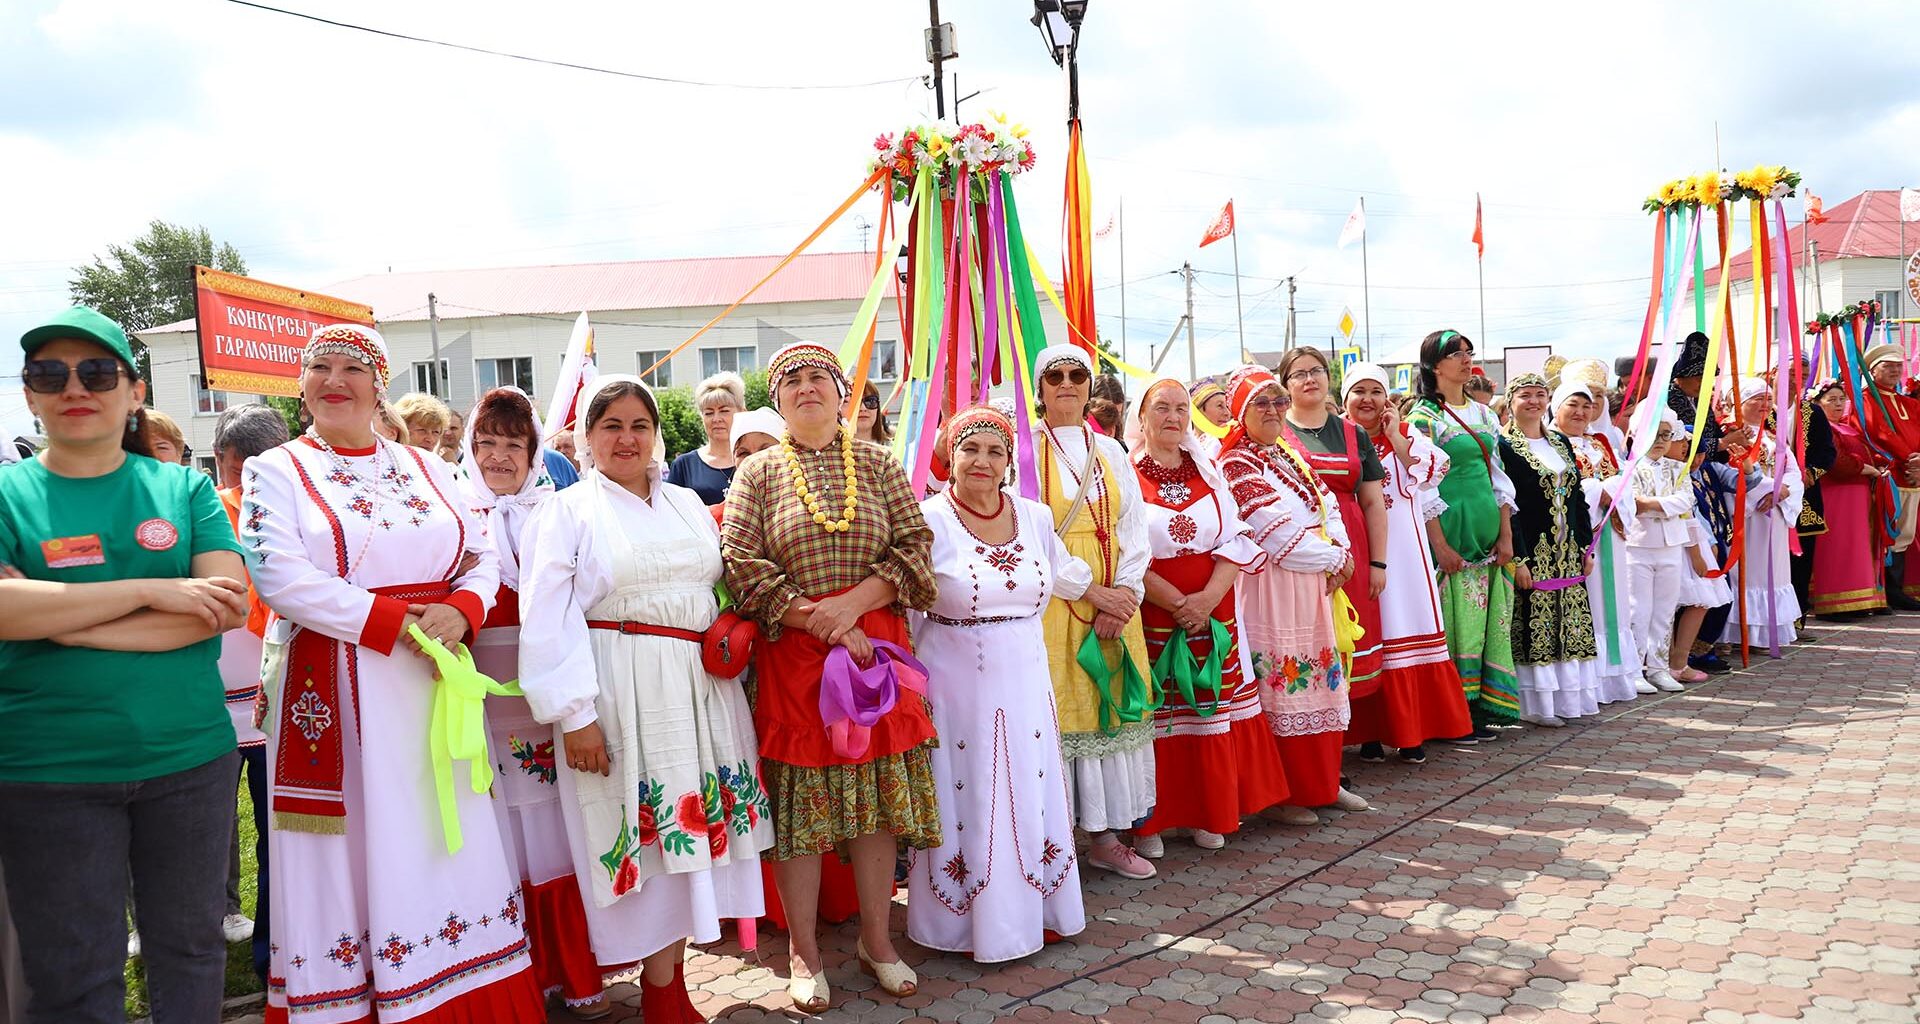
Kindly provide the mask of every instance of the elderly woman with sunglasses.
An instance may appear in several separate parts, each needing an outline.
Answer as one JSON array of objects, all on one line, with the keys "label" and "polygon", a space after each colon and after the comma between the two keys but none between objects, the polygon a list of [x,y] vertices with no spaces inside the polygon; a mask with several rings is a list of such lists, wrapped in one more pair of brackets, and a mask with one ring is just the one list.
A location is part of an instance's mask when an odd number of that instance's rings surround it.
[{"label": "elderly woman with sunglasses", "polygon": [[1068,343],[1041,350],[1033,363],[1043,426],[1035,440],[1037,480],[1041,501],[1051,507],[1055,529],[1070,554],[1094,567],[1094,581],[1077,601],[1055,596],[1045,612],[1046,644],[1078,824],[1092,836],[1089,864],[1136,880],[1154,876],[1154,866],[1114,834],[1145,822],[1157,802],[1152,714],[1159,701],[1152,683],[1139,607],[1145,595],[1144,579],[1152,555],[1141,491],[1124,449],[1114,438],[1092,431],[1085,422],[1094,369],[1088,353]]},{"label": "elderly woman with sunglasses", "polygon": [[36,459],[0,470],[0,822],[0,857],[31,996],[28,1021],[108,1023],[124,1020],[123,954],[129,873],[136,892],[156,1021],[218,1020],[226,961],[221,918],[239,758],[218,664],[221,634],[246,621],[246,578],[236,538],[207,476],[148,457],[142,383],[127,336],[94,309],[76,307],[23,334],[27,402],[46,430],[48,446]]}]

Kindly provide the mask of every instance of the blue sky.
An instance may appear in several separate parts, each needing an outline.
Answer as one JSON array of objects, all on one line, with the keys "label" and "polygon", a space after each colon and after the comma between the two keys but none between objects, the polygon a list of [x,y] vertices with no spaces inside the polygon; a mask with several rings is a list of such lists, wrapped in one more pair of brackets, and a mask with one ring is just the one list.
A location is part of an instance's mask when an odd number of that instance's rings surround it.
[{"label": "blue sky", "polygon": [[[1651,224],[1637,205],[1661,181],[1716,166],[1739,169],[1761,161],[1792,165],[1831,206],[1864,188],[1920,184],[1920,8],[1901,2],[1551,5],[1180,3],[1094,0],[1083,35],[1081,92],[1098,221],[1125,197],[1128,340],[1135,356],[1170,332],[1183,300],[1173,269],[1193,259],[1201,371],[1226,367],[1238,351],[1229,246],[1194,247],[1219,204],[1236,200],[1248,344],[1277,349],[1286,301],[1277,279],[1296,274],[1302,339],[1325,342],[1344,307],[1362,315],[1360,252],[1334,243],[1358,195],[1368,197],[1372,335],[1377,355],[1392,358],[1436,326],[1479,332],[1471,233],[1475,191],[1486,197],[1486,332],[1481,349],[1548,343],[1570,353],[1614,354],[1632,345],[1645,298]],[[0,12],[0,94],[25,100],[0,105],[0,176],[10,200],[0,243],[0,333],[9,338],[65,303],[69,269],[158,219],[203,226],[240,248],[258,277],[310,287],[376,271],[785,251],[857,182],[871,137],[930,116],[933,95],[916,81],[845,90],[740,90],[666,85],[538,66],[366,36],[214,0],[16,0]],[[925,7],[916,3],[532,4],[286,0],[293,8],[398,31],[591,64],[708,81],[820,85],[921,76]],[[1001,109],[1032,127],[1041,165],[1019,185],[1031,239],[1044,254],[1057,252],[1065,90],[1019,0],[946,0],[941,13],[958,28],[960,92],[983,90],[961,113]],[[1120,257],[1112,237],[1095,254],[1103,333],[1118,337]],[[0,425],[20,427],[16,348],[0,346]],[[821,245],[857,249],[862,237],[850,216]]]}]

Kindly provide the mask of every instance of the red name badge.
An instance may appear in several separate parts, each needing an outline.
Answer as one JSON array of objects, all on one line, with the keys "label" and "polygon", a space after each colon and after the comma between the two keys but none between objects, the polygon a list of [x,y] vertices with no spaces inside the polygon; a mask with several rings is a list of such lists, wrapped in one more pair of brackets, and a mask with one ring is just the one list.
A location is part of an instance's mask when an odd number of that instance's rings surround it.
[{"label": "red name badge", "polygon": [[41,543],[43,559],[48,569],[61,569],[105,564],[104,550],[100,537],[95,534],[89,535],[51,539]]}]

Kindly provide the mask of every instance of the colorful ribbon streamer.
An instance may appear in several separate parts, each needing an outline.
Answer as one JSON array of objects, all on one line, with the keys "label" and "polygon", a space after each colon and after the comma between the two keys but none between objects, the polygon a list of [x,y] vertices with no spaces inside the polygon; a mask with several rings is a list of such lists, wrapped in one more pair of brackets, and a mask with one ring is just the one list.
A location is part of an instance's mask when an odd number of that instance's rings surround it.
[{"label": "colorful ribbon streamer", "polygon": [[436,665],[436,679],[429,723],[429,757],[434,779],[438,814],[448,855],[458,854],[464,843],[453,783],[454,761],[469,761],[469,784],[472,792],[480,795],[489,791],[493,777],[484,712],[485,696],[524,696],[515,682],[499,683],[478,671],[466,645],[456,645],[454,653],[422,631],[416,623],[408,627],[408,634]]},{"label": "colorful ribbon streamer", "polygon": [[[1224,654],[1231,643],[1231,635],[1221,621],[1209,618],[1211,648],[1204,662],[1194,657],[1191,648],[1191,639],[1184,628],[1176,627],[1152,668],[1154,682],[1160,687],[1164,704],[1173,698],[1175,691],[1200,718],[1211,717],[1218,712],[1223,679]],[[1210,702],[1203,707],[1198,698],[1199,690],[1209,690],[1212,695]]]},{"label": "colorful ribbon streamer", "polygon": [[818,705],[821,719],[837,756],[855,760],[864,757],[871,743],[871,728],[895,707],[903,690],[925,696],[928,674],[924,665],[905,649],[886,640],[870,640],[875,655],[871,666],[859,667],[845,647],[838,645],[828,652],[823,669]]}]

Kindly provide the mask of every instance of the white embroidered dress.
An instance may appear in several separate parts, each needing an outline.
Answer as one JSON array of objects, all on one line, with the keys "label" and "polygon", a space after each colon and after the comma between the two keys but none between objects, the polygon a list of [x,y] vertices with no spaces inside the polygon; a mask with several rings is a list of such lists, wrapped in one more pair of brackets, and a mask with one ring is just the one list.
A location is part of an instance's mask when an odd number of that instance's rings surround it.
[{"label": "white embroidered dress", "polygon": [[[1644,637],[1637,637],[1633,628],[1632,575],[1628,557],[1628,537],[1637,527],[1632,486],[1623,488],[1620,473],[1625,457],[1601,439],[1608,436],[1592,425],[1585,436],[1567,435],[1570,447],[1581,464],[1581,486],[1598,542],[1594,548],[1594,565],[1586,581],[1590,609],[1596,635],[1598,702],[1602,704],[1633,700],[1637,695],[1637,683],[1643,679]],[[1601,503],[1617,496],[1620,506],[1610,513],[1602,513]],[[1610,617],[1616,626],[1610,633],[1605,626]]]},{"label": "white embroidered dress", "polygon": [[[338,706],[310,701],[300,723],[314,728],[311,739],[338,730],[345,834],[318,834],[275,827],[271,833],[273,943],[268,991],[268,1017],[310,1024],[431,1019],[439,1009],[497,1015],[519,985],[534,993],[518,883],[499,843],[495,801],[466,787],[463,769],[454,790],[465,846],[450,856],[440,825],[427,745],[434,681],[430,663],[396,641],[404,606],[369,589],[451,580],[465,613],[491,605],[498,583],[498,565],[483,525],[458,499],[450,470],[439,458],[390,442],[339,455],[362,478],[382,477],[394,466],[406,497],[372,501],[355,493],[324,452],[302,437],[247,462],[241,536],[256,589],[276,615],[269,628],[266,676],[273,693],[271,723],[308,676],[284,647],[302,629],[338,640]],[[280,735],[268,742],[271,774],[279,780]],[[464,553],[478,556],[471,570],[455,576]]]},{"label": "white embroidered dress", "polygon": [[1385,648],[1384,667],[1388,670],[1451,662],[1427,525],[1448,508],[1438,489],[1450,466],[1450,457],[1416,428],[1406,427],[1411,465],[1403,464],[1386,440],[1375,441],[1376,452],[1386,472],[1382,490],[1388,507],[1387,584],[1379,596]]},{"label": "white embroidered dress", "polygon": [[[1797,640],[1796,622],[1801,612],[1792,584],[1789,535],[1796,525],[1804,495],[1803,474],[1790,448],[1776,457],[1775,438],[1771,433],[1763,435],[1764,453],[1757,463],[1760,474],[1756,483],[1750,483],[1746,498],[1745,552],[1743,559],[1731,565],[1726,576],[1738,598],[1738,588],[1745,588],[1747,639],[1752,647],[1767,648],[1772,641],[1784,646]],[[1741,643],[1740,610],[1736,605],[1719,640],[1735,645]],[[1767,512],[1758,511],[1762,503],[1778,498]],[[1779,479],[1777,497],[1775,491],[1776,465]]]},{"label": "white embroidered dress", "polygon": [[990,545],[976,539],[960,520],[947,494],[928,498],[921,506],[934,535],[932,558],[939,596],[930,611],[911,615],[917,656],[930,668],[929,699],[941,743],[930,752],[945,842],[935,849],[911,852],[907,934],[927,948],[971,954],[978,963],[994,963],[1031,955],[1043,946],[1043,929],[1073,936],[1085,923],[1074,838],[1074,817],[1046,653],[1043,615],[1051,598],[1076,599],[1093,581],[1088,563],[1070,555],[1055,534],[1049,508],[1008,493],[1018,532],[1004,545]]},{"label": "white embroidered dress", "polygon": [[535,719],[552,724],[555,750],[564,750],[564,733],[599,722],[613,770],[609,777],[559,767],[559,790],[575,872],[581,883],[594,952],[603,965],[642,959],[680,939],[715,942],[724,918],[758,917],[765,911],[758,854],[774,841],[769,807],[760,779],[751,715],[740,683],[706,674],[696,641],[587,626],[589,621],[639,623],[699,633],[719,615],[713,588],[723,574],[718,531],[698,494],[660,480],[656,469],[651,500],[643,500],[595,471],[541,505],[523,539],[521,606],[521,684]]}]

